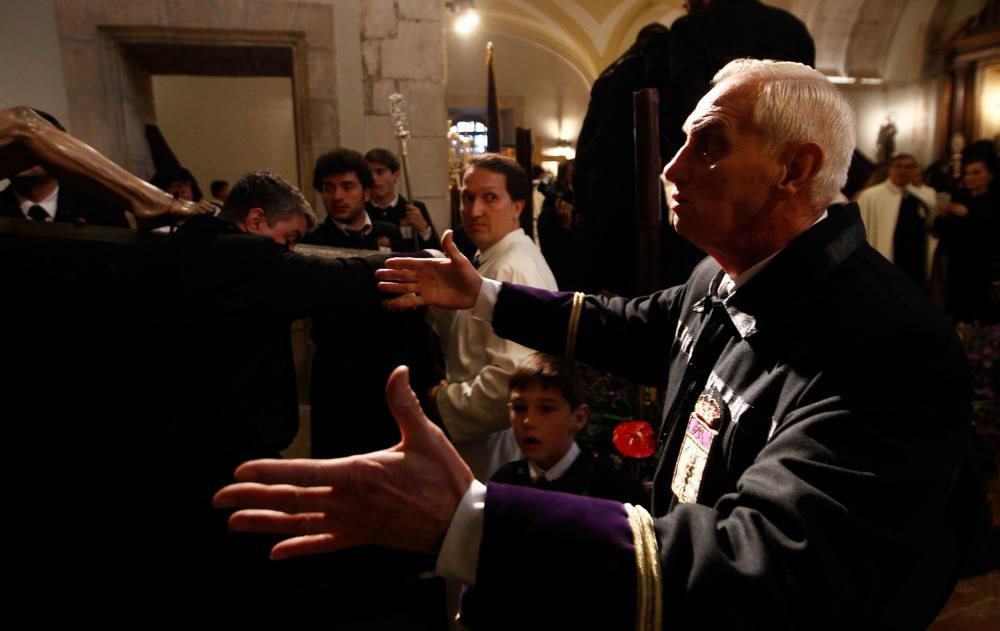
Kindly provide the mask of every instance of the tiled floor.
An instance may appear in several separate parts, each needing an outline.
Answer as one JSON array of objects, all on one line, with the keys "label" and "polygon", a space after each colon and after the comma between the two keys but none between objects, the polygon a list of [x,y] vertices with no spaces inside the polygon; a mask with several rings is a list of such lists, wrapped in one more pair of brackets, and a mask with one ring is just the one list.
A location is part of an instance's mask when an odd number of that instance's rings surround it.
[{"label": "tiled floor", "polygon": [[930,627],[930,631],[995,631],[1000,628],[1000,570],[994,570],[988,574],[961,580],[944,610]]},{"label": "tiled floor", "polygon": [[[931,631],[997,631],[1000,627],[1000,568],[995,568],[991,572],[960,581],[944,609],[930,628]],[[1000,477],[994,477],[989,486],[987,496],[991,507],[994,533],[1000,526]]]}]

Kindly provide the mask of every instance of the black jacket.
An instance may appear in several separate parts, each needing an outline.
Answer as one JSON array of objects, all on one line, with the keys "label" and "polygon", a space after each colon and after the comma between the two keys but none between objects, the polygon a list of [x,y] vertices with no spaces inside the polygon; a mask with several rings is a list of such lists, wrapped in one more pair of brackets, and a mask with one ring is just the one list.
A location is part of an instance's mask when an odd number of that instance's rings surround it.
[{"label": "black jacket", "polygon": [[670,90],[665,121],[661,122],[668,133],[672,152],[677,150],[683,144],[684,136],[681,126],[702,96],[708,92],[712,78],[724,66],[732,60],[745,57],[799,62],[811,66],[815,66],[815,44],[805,25],[791,13],[779,8],[768,6],[757,0],[714,0],[710,5],[678,18],[671,26],[669,73]]},{"label": "black jacket", "polygon": [[304,237],[303,243],[334,247],[373,250],[379,250],[383,247],[395,252],[412,250],[412,246],[408,247],[403,240],[398,226],[387,221],[379,221],[372,218],[372,229],[366,233],[347,234],[342,230],[329,217]]},{"label": "black jacket", "polygon": [[[831,207],[829,216],[798,237],[722,304],[714,296],[722,271],[712,258],[702,263],[685,285],[633,300],[587,297],[579,323],[576,357],[604,370],[665,388],[665,410],[653,494],[666,628],[926,628],[952,591],[978,508],[964,467],[971,393],[964,354],[950,323],[911,280],[867,245],[856,205]],[[635,563],[619,534],[630,532],[624,511],[592,499],[552,502],[526,489],[489,485],[476,589],[494,627],[569,597],[579,604],[568,613],[563,607],[533,621],[560,620],[567,628],[635,611],[634,593],[617,587],[634,583]],[[497,334],[546,352],[562,352],[572,295],[503,284],[492,320]],[[679,455],[696,413],[714,420],[716,432],[695,501],[679,502],[674,490],[692,477]],[[515,580],[538,551],[545,550],[547,589],[539,602]]]},{"label": "black jacket", "polygon": [[[79,221],[92,225],[119,227],[130,227],[124,214],[121,210],[95,199],[69,187],[60,186],[54,221],[71,223]],[[24,218],[12,187],[9,186],[0,193],[0,217],[19,218]]]},{"label": "black jacket", "polygon": [[[405,206],[410,203],[403,195],[399,195],[396,204],[386,209],[375,206],[372,202],[366,203],[366,210],[373,221],[383,221],[391,223],[398,227],[406,212]],[[431,228],[431,236],[426,240],[415,234],[413,239],[408,240],[403,249],[408,250],[413,250],[429,248],[440,249],[440,243],[439,236],[433,224],[426,205],[420,201],[414,201],[411,203],[419,209],[424,219]]]},{"label": "black jacket", "polygon": [[380,303],[372,274],[386,257],[329,259],[295,254],[269,238],[241,232],[230,222],[208,215],[193,218],[149,254],[150,261],[138,284],[136,310],[146,322],[145,353],[147,420],[161,428],[153,446],[167,462],[183,463],[174,473],[168,500],[176,517],[188,516],[193,545],[208,545],[208,553],[216,554],[214,538],[225,533],[221,515],[210,507],[211,495],[230,480],[237,465],[248,459],[274,457],[291,443],[299,429],[298,394],[290,328],[294,320],[352,309],[365,302]]}]

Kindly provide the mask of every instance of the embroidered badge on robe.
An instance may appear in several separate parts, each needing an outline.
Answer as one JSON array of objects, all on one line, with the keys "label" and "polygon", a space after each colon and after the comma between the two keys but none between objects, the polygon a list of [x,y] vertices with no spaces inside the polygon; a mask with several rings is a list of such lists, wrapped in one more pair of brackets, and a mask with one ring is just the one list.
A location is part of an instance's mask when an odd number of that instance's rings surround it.
[{"label": "embroidered badge on robe", "polygon": [[676,463],[671,485],[671,490],[681,503],[693,503],[697,500],[704,472],[713,442],[717,436],[722,412],[721,406],[711,394],[703,393],[696,401],[694,411],[690,414],[685,434]]}]

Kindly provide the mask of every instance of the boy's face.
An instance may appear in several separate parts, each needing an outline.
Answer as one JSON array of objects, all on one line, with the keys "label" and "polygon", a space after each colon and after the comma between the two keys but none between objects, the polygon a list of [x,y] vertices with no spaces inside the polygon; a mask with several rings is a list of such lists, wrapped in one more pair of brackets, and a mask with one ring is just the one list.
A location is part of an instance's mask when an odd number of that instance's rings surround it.
[{"label": "boy's face", "polygon": [[378,199],[386,198],[394,195],[396,186],[400,176],[400,171],[393,172],[386,166],[377,162],[370,162],[369,165],[372,171],[374,183],[372,194]]},{"label": "boy's face", "polygon": [[568,402],[557,388],[543,388],[537,381],[522,389],[513,389],[510,394],[509,403],[510,420],[519,446],[527,458],[546,470],[550,469],[566,454],[578,433],[586,424],[589,419],[589,408],[585,403],[572,411]]}]

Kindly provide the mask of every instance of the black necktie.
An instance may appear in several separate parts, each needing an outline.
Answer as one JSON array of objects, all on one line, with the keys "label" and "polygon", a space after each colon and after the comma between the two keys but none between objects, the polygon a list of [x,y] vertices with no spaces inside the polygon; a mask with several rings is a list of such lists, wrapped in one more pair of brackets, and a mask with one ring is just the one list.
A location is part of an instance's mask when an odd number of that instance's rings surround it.
[{"label": "black necktie", "polygon": [[35,204],[30,207],[27,213],[28,217],[34,221],[41,221],[43,222],[48,220],[49,216],[45,209],[39,205]]},{"label": "black necktie", "polygon": [[534,482],[535,489],[543,490],[552,490],[552,482],[543,476],[539,476]]}]

